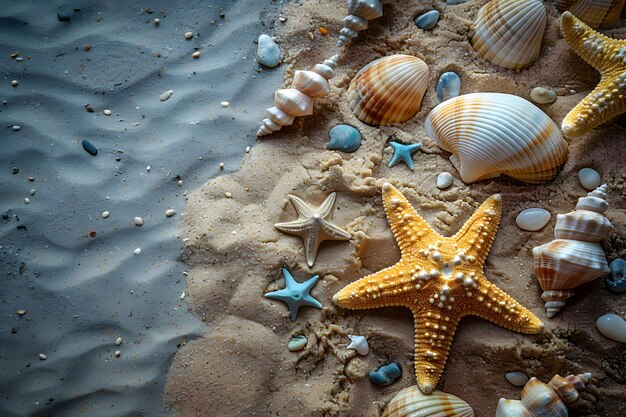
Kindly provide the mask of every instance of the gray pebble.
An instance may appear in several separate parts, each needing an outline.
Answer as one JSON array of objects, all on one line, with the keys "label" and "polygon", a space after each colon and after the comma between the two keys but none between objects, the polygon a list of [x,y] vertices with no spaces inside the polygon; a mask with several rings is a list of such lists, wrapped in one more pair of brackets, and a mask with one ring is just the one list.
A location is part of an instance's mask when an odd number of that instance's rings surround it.
[{"label": "gray pebble", "polygon": [[437,188],[442,189],[448,188],[453,182],[454,178],[453,177],[449,172],[443,172],[438,175],[436,183]]},{"label": "gray pebble", "polygon": [[520,387],[524,386],[529,380],[529,377],[524,372],[520,371],[512,371],[507,373],[506,372],[505,377],[509,383],[510,382],[513,385]]},{"label": "gray pebble", "polygon": [[299,335],[292,337],[292,338],[289,342],[287,347],[289,351],[298,351],[303,349],[306,345],[308,341],[307,337],[303,335]]},{"label": "gray pebble", "polygon": [[418,28],[425,30],[429,30],[433,28],[437,23],[439,19],[440,15],[439,10],[432,10],[419,16],[415,19],[415,23]]},{"label": "gray pebble", "polygon": [[144,222],[142,218],[140,217],[135,217],[133,220],[135,225],[137,226],[141,226],[144,225]]},{"label": "gray pebble", "polygon": [[536,87],[531,90],[530,95],[531,100],[538,104],[550,104],[555,102],[557,98],[556,92],[548,88],[544,87]]}]

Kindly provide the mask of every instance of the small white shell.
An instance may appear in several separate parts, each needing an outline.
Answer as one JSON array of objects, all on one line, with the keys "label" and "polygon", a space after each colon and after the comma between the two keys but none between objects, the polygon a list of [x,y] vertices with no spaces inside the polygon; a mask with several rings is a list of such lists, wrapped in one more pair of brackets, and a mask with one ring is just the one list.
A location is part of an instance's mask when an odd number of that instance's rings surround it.
[{"label": "small white shell", "polygon": [[475,24],[475,33],[471,41],[472,46],[479,55],[493,64],[512,69],[520,69],[528,66],[540,56],[541,43],[545,29],[547,17],[545,7],[541,0],[492,0],[479,10]]},{"label": "small white shell", "polygon": [[392,55],[375,60],[361,69],[350,83],[347,97],[354,115],[365,123],[372,125],[389,125],[406,121],[414,116],[420,110],[422,99],[428,86],[429,78],[429,69],[425,62],[416,57],[407,55]]},{"label": "small white shell", "polygon": [[435,107],[427,117],[425,123],[426,134],[440,147],[452,153],[450,159],[465,183],[472,183],[480,180],[497,177],[504,174],[525,182],[538,184],[548,182],[554,178],[567,159],[567,143],[563,140],[558,126],[540,109],[523,98],[507,94],[493,93],[473,93],[449,99]]},{"label": "small white shell", "polygon": [[434,391],[429,395],[423,394],[417,386],[411,386],[400,391],[390,402],[381,417],[473,417],[474,413],[471,407],[464,401],[456,396],[439,391]]}]

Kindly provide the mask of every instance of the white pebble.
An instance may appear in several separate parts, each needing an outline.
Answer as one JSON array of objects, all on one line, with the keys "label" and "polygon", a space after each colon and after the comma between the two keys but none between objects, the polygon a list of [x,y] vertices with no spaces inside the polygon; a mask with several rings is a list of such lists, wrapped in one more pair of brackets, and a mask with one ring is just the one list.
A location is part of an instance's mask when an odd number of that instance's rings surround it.
[{"label": "white pebble", "polygon": [[520,229],[530,231],[537,231],[543,228],[550,220],[551,216],[550,212],[542,208],[528,208],[519,213],[516,219],[516,223]]},{"label": "white pebble", "polygon": [[155,18],[154,20],[154,24],[158,26],[160,24],[160,20],[159,18]]},{"label": "white pebble", "polygon": [[103,111],[104,115],[109,116],[112,114],[112,111],[108,109],[106,109]]},{"label": "white pebble", "polygon": [[173,94],[173,90],[168,90],[166,91],[160,95],[160,101],[165,101],[169,99],[172,95]]},{"label": "white pebble", "polygon": [[626,321],[621,317],[614,314],[606,314],[597,319],[596,325],[601,334],[608,338],[621,343],[626,343]]},{"label": "white pebble", "polygon": [[228,192],[225,192],[224,194],[226,198],[232,198],[232,193]]},{"label": "white pebble", "polygon": [[175,215],[176,213],[177,212],[173,209],[169,209],[167,210],[166,210],[165,214],[167,217],[171,217]]},{"label": "white pebble", "polygon": [[149,173],[151,169],[151,166],[147,166],[146,169]]},{"label": "white pebble", "polygon": [[505,375],[506,380],[512,384],[512,385],[520,387],[524,386],[529,380],[529,377],[524,372],[520,371],[510,371],[512,372],[507,372]]},{"label": "white pebble", "polygon": [[144,223],[143,219],[140,217],[135,217],[133,221],[136,226],[142,226]]},{"label": "white pebble", "polygon": [[187,32],[184,34],[184,38],[188,40],[192,39],[193,35],[193,32]]},{"label": "white pebble", "polygon": [[38,355],[39,359],[43,361],[47,359],[47,356],[45,354],[41,353]]},{"label": "white pebble", "polygon": [[557,94],[552,90],[548,88],[544,87],[536,87],[531,90],[530,95],[531,100],[539,104],[550,104],[555,102],[557,98]]},{"label": "white pebble", "polygon": [[115,351],[115,355],[116,357],[120,357],[121,355],[121,351],[117,350],[119,351]]},{"label": "white pebble", "polygon": [[11,85],[15,87],[18,86],[18,81],[16,80],[12,80],[11,83]]},{"label": "white pebble", "polygon": [[225,166],[223,162],[222,161],[219,165],[220,169],[224,169],[224,165]]},{"label": "white pebble", "polygon": [[582,186],[586,189],[591,191],[598,187],[601,183],[601,177],[598,172],[591,168],[583,168],[578,171],[578,178]]},{"label": "white pebble", "polygon": [[30,191],[30,195],[33,196],[35,195],[36,191],[35,189],[31,189]]},{"label": "white pebble", "polygon": [[17,125],[13,125],[12,128],[13,131],[19,131],[21,130],[21,126]]},{"label": "white pebble", "polygon": [[275,67],[280,63],[281,59],[281,51],[277,44],[266,34],[262,34],[258,39],[258,45],[257,54],[258,62],[263,65],[267,67]]},{"label": "white pebble", "polygon": [[249,153],[251,149],[250,146],[247,146],[245,150],[246,153]]},{"label": "white pebble", "polygon": [[443,172],[438,175],[436,183],[437,188],[442,189],[444,189],[450,186],[453,182],[453,175],[448,172]]},{"label": "white pebble", "polygon": [[104,211],[101,216],[102,216],[103,219],[105,219],[109,217],[110,213],[109,211]]},{"label": "white pebble", "polygon": [[136,248],[134,251],[134,255],[138,256],[139,255],[141,254],[141,250],[140,248]]},{"label": "white pebble", "polygon": [[30,204],[30,202],[29,198],[24,198],[24,204]]},{"label": "white pebble", "polygon": [[229,106],[229,102],[227,101],[224,101],[220,102],[220,105],[224,108],[228,107]]},{"label": "white pebble", "polygon": [[115,342],[116,343],[114,344],[118,346],[122,344],[122,338],[120,337],[118,337]]},{"label": "white pebble", "polygon": [[181,296],[180,297],[181,301],[182,300],[184,299],[186,295],[185,292],[182,292]]},{"label": "white pebble", "polygon": [[180,186],[184,185],[183,184],[183,180],[180,180],[176,183]]},{"label": "white pebble", "polygon": [[201,52],[197,51],[193,53],[192,56],[192,57],[196,59],[200,58],[200,53]]}]

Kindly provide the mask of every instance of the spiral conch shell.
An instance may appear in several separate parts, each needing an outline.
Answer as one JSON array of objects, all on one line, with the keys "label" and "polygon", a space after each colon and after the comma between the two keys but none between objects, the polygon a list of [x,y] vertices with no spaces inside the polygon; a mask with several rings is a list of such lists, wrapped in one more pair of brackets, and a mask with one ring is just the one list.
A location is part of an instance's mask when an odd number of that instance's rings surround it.
[{"label": "spiral conch shell", "polygon": [[565,214],[558,214],[555,229],[555,240],[533,249],[534,263],[534,270],[541,287],[544,291],[542,298],[545,302],[547,316],[551,318],[565,305],[565,301],[573,295],[573,288],[607,274],[609,270],[605,255],[599,243],[608,233],[612,227],[612,223],[601,214],[609,207],[605,199],[608,188],[605,184],[600,186],[586,196],[579,198],[575,211]]},{"label": "spiral conch shell", "polygon": [[579,399],[579,392],[584,391],[591,374],[587,373],[578,375],[570,375],[566,377],[555,375],[550,382],[546,384],[533,377],[529,381],[523,388],[521,396],[521,400],[500,399],[496,412],[496,417],[568,417],[568,407],[576,404]]},{"label": "spiral conch shell", "polygon": [[600,28],[605,29],[615,28],[621,26],[621,12],[624,5],[624,0],[556,0],[555,4],[558,9],[563,11],[567,10],[594,29]]},{"label": "spiral conch shell", "polygon": [[352,80],[349,87],[347,97],[354,115],[358,117],[362,122],[372,125],[389,125],[406,121],[415,115],[420,110],[422,99],[428,86],[429,78],[429,69],[425,62],[418,58],[413,56],[398,54],[380,58],[363,67]]},{"label": "spiral conch shell", "polygon": [[336,45],[340,47],[348,44],[354,38],[358,35],[358,31],[366,29],[368,25],[368,21],[381,17],[383,14],[383,5],[391,2],[394,0],[348,0],[348,13],[350,14],[343,19],[343,27],[340,31],[340,35]]},{"label": "spiral conch shell", "polygon": [[535,184],[548,182],[554,178],[567,159],[567,143],[563,140],[558,126],[540,109],[525,99],[513,95],[496,93],[473,93],[452,98],[436,106],[427,117],[425,123],[426,134],[440,147],[452,153],[450,159],[465,183],[472,183],[480,180],[497,177],[504,174],[522,181]]},{"label": "spiral conch shell", "polygon": [[545,30],[547,16],[544,4],[541,0],[492,0],[479,10],[475,24],[475,33],[471,41],[472,46],[479,55],[493,64],[510,69],[520,69],[528,66],[539,57],[543,35]]},{"label": "spiral conch shell", "polygon": [[291,88],[281,89],[275,92],[275,106],[267,109],[268,117],[263,120],[262,125],[257,132],[257,136],[262,136],[267,135],[282,128],[282,126],[292,125],[296,117],[311,115],[313,113],[314,99],[324,97],[329,94],[330,88],[328,80],[332,79],[335,74],[334,70],[337,64],[338,54],[320,64],[317,64],[312,71],[296,71],[294,77]]},{"label": "spiral conch shell", "polygon": [[411,386],[400,391],[390,402],[381,417],[473,417],[474,413],[471,407],[464,401],[456,396],[439,391],[434,391],[429,395],[423,394],[417,386]]}]

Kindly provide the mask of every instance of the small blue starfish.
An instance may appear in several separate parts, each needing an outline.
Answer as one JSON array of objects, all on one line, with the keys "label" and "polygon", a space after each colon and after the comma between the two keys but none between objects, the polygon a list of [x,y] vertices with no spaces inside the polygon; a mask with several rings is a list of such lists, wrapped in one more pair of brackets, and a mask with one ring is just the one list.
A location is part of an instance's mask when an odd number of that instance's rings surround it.
[{"label": "small blue starfish", "polygon": [[404,162],[411,170],[414,170],[414,164],[412,158],[412,154],[418,150],[422,145],[420,144],[412,144],[406,145],[396,142],[390,142],[390,144],[393,148],[394,152],[393,156],[388,164],[389,167],[392,167],[400,162]]},{"label": "small blue starfish", "polygon": [[319,279],[319,275],[314,276],[303,283],[298,283],[286,268],[282,268],[283,275],[285,280],[286,287],[283,289],[265,294],[264,296],[271,299],[279,300],[287,304],[290,312],[292,321],[296,320],[298,311],[301,306],[309,306],[321,309],[323,305],[309,294],[310,291]]}]

